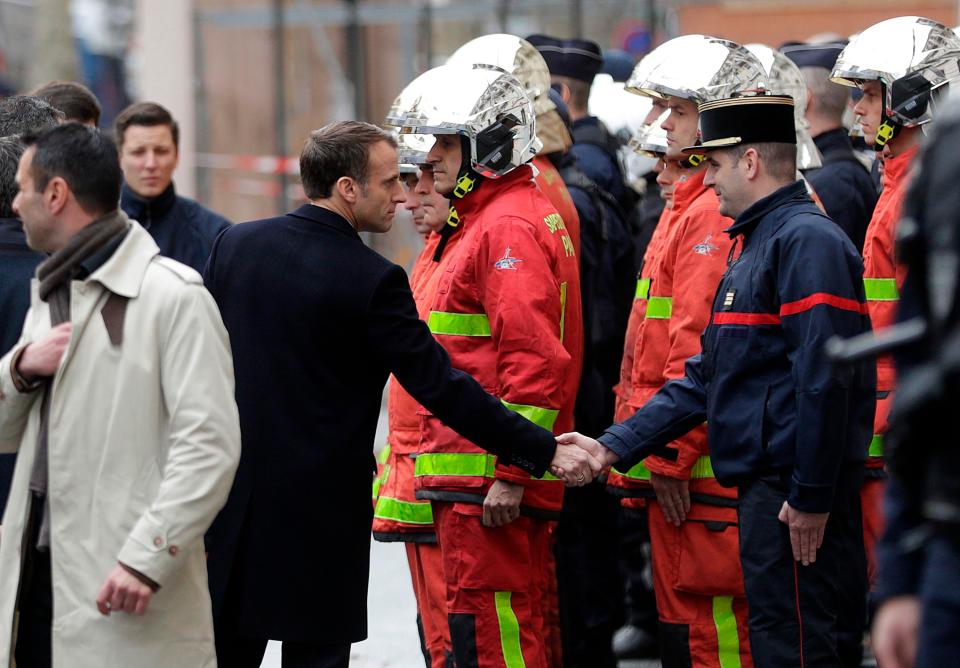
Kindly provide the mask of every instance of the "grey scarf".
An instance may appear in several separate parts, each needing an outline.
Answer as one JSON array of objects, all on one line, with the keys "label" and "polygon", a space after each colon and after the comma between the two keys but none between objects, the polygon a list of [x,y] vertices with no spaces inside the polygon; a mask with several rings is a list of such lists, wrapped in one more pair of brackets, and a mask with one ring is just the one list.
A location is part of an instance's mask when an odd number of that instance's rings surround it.
[{"label": "grey scarf", "polygon": [[[56,326],[70,320],[70,305],[71,281],[80,276],[84,271],[83,263],[126,234],[131,226],[127,218],[121,211],[116,211],[91,223],[78,232],[65,246],[39,265],[37,272],[40,299],[49,303],[51,325]],[[44,507],[38,534],[37,549],[48,549],[50,533],[49,520],[49,503],[46,497],[48,486],[48,468],[50,379],[44,389],[41,406],[41,420],[38,439],[38,446],[30,482],[30,489],[36,497],[44,496]]]}]

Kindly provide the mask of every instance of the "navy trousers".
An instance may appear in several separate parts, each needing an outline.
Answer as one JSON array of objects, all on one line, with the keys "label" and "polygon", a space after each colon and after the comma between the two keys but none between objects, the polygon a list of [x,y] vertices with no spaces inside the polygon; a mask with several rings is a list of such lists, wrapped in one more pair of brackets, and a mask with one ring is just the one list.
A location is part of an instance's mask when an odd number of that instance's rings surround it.
[{"label": "navy trousers", "polygon": [[822,546],[814,563],[804,566],[793,559],[788,528],[777,518],[789,491],[788,478],[776,474],[761,477],[739,487],[740,555],[748,604],[751,651],[757,668],[815,668],[858,667],[862,657],[862,636],[866,621],[867,579],[859,492],[863,476],[863,465],[846,465],[840,471]]}]

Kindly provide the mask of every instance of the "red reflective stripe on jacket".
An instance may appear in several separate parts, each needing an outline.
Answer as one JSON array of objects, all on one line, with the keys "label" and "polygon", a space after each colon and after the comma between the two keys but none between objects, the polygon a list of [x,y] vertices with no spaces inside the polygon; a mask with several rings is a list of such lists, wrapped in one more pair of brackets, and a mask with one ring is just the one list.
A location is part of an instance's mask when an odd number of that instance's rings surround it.
[{"label": "red reflective stripe on jacket", "polygon": [[781,324],[781,319],[779,315],[775,314],[753,313],[719,312],[714,314],[713,323],[719,325],[748,325],[752,326],[761,325],[777,325]]},{"label": "red reflective stripe on jacket", "polygon": [[844,298],[827,293],[817,293],[806,298],[782,305],[780,309],[780,317],[794,315],[806,311],[818,305],[826,305],[841,309],[858,313],[862,315],[868,315],[867,305],[856,300]]}]

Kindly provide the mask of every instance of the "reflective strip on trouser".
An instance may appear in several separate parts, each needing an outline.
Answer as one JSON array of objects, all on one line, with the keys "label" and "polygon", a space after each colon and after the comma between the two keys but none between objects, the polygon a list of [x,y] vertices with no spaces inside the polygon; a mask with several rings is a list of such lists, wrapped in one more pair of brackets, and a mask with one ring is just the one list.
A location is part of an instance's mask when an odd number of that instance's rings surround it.
[{"label": "reflective strip on trouser", "polygon": [[[496,459],[494,455],[483,453],[420,453],[415,460],[415,477],[430,476],[473,477],[495,478]],[[542,480],[559,480],[548,471],[543,477],[533,479]]]},{"label": "reflective strip on trouser", "polygon": [[374,513],[374,517],[378,519],[409,524],[433,525],[433,516],[430,502],[410,502],[388,497],[381,497],[377,501]]},{"label": "reflective strip on trouser", "polygon": [[428,317],[427,324],[432,334],[480,337],[489,337],[491,333],[488,317],[484,313],[474,314],[467,314],[431,311]]},{"label": "reflective strip on trouser", "polygon": [[651,279],[647,278],[642,278],[637,281],[635,292],[635,299],[644,300],[648,299],[651,285]]},{"label": "reflective strip on trouser", "polygon": [[741,668],[739,636],[736,617],[733,611],[733,597],[728,596],[713,597],[713,617],[717,632],[718,650],[718,659],[721,668]]},{"label": "reflective strip on trouser", "polygon": [[[701,456],[695,462],[690,475],[690,479],[709,479],[715,477],[712,467],[712,463],[709,456]],[[636,480],[649,481],[651,473],[644,463],[640,462],[624,473],[624,477]]]},{"label": "reflective strip on trouser", "polygon": [[869,447],[868,454],[871,457],[884,457],[884,438],[883,434],[874,434]]},{"label": "reflective strip on trouser", "polygon": [[898,301],[899,295],[895,278],[864,278],[865,296],[868,301]]},{"label": "reflective strip on trouser", "polygon": [[511,592],[495,592],[495,601],[500,633],[501,645],[506,668],[526,668],[521,649],[519,623],[510,603]]},{"label": "reflective strip on trouser", "polygon": [[645,317],[648,319],[670,319],[672,315],[672,298],[668,297],[650,297],[648,301]]}]

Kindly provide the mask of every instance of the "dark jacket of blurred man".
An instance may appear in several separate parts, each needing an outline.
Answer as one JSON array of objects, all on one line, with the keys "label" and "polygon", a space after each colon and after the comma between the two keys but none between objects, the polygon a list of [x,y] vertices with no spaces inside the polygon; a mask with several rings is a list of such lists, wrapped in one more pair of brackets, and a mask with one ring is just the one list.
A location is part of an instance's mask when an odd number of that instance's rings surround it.
[{"label": "dark jacket of blurred man", "polygon": [[179,126],[167,109],[155,103],[146,102],[133,105],[124,110],[115,121],[116,135],[124,181],[121,197],[121,208],[132,219],[136,220],[148,231],[160,248],[162,255],[172,258],[202,272],[216,237],[221,231],[230,225],[230,221],[193,200],[176,194],[173,179],[173,173],[179,161]]},{"label": "dark jacket of blurred man", "polygon": [[805,176],[814,188],[827,213],[847,234],[858,250],[862,253],[866,231],[877,201],[877,190],[867,170],[856,156],[847,130],[843,125],[842,119],[850,98],[849,89],[830,81],[830,74],[844,44],[826,44],[822,45],[797,45],[784,48],[783,53],[797,64],[806,82],[808,97],[806,116],[810,133],[822,158],[822,168],[805,171]]},{"label": "dark jacket of blurred man", "polygon": [[[0,141],[0,315],[0,355],[5,354],[18,340],[30,302],[30,281],[38,264],[45,258],[28,247],[21,222],[12,209],[12,202],[18,190],[15,179],[17,167],[24,148],[17,135],[54,126],[63,120],[63,114],[38,98],[26,96],[14,96],[0,100],[0,130],[6,135]],[[16,458],[15,454],[0,455],[0,518],[5,507]]]},{"label": "dark jacket of blurred man", "polygon": [[300,170],[309,203],[284,216],[231,227],[217,239],[204,279],[221,309],[234,353],[243,448],[238,475],[227,504],[208,534],[209,572],[220,667],[259,666],[268,640],[282,640],[285,660],[296,657],[300,665],[347,666],[351,644],[367,637],[366,611],[372,507],[369,490],[376,468],[372,447],[384,388],[390,374],[427,410],[476,444],[536,476],[563,456],[551,433],[504,407],[467,374],[452,369],[449,358],[420,317],[404,271],[362,244],[359,232],[385,232],[391,228],[395,207],[406,199],[399,179],[396,145],[388,134],[369,124],[350,121],[328,125],[312,133],[301,154]]}]

